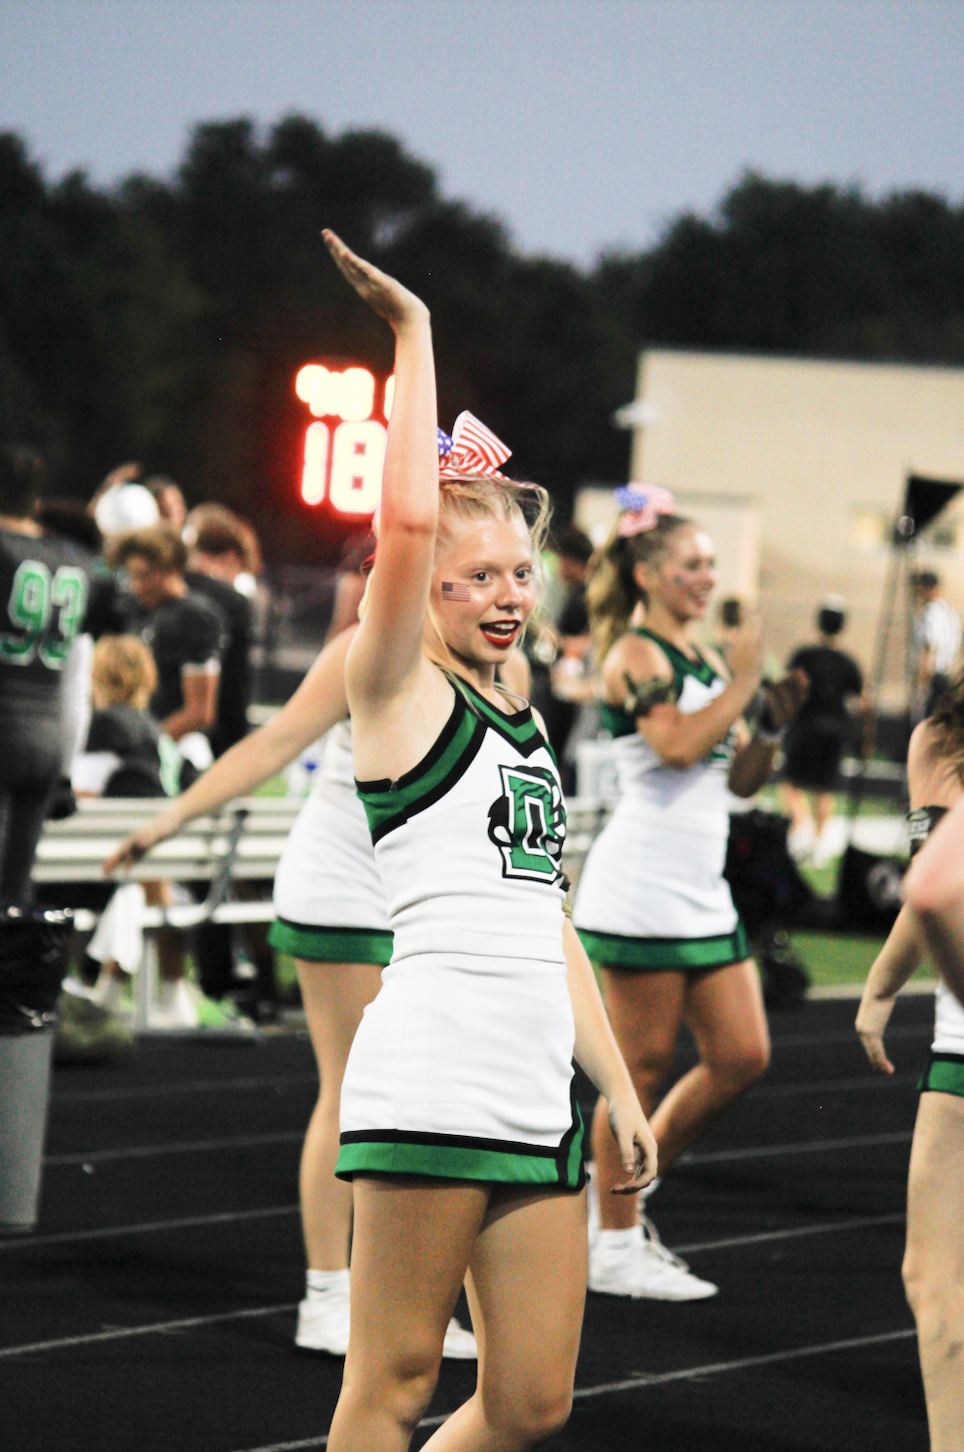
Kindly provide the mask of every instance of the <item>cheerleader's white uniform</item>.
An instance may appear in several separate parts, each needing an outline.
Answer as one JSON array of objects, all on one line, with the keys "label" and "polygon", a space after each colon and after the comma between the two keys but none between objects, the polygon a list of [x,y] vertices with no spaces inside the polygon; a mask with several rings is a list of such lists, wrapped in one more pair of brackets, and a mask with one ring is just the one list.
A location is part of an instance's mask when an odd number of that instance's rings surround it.
[{"label": "cheerleader's white uniform", "polygon": [[[632,971],[702,971],[741,961],[749,956],[749,942],[723,875],[729,827],[727,779],[735,748],[734,729],[693,768],[668,768],[636,728],[635,721],[622,710],[605,706],[603,717],[613,736],[621,797],[613,815],[590,850],[579,884],[572,918],[588,954],[597,963]],[[635,632],[655,642],[673,668],[678,708],[685,714],[704,708],[727,684],[703,657],[692,660],[652,632],[642,629]]]},{"label": "cheerleader's white uniform", "polygon": [[562,948],[564,880],[560,865],[566,814],[555,761],[528,707],[507,717],[460,679],[454,686],[452,712],[438,740],[420,763],[398,780],[359,782],[394,932],[394,951],[378,997],[367,1007],[349,1056],[341,1094],[341,1148],[336,1173],[345,1179],[361,1171],[579,1188],[583,1182],[581,1121],[573,1092],[574,1025]]},{"label": "cheerleader's white uniform", "polygon": [[309,961],[386,964],[391,957],[392,939],[381,881],[377,870],[365,812],[354,788],[350,724],[346,719],[328,733],[319,774],[295,822],[279,862],[274,885],[274,905],[277,916],[267,937],[275,949]]},{"label": "cheerleader's white uniform", "polygon": [[[949,1093],[964,1097],[964,1007],[943,982],[939,981],[935,996],[935,1031],[929,1060],[920,1081],[919,1088],[923,1091],[930,1090]],[[912,858],[925,843],[934,827],[947,812],[943,807],[922,807],[907,815]]]}]

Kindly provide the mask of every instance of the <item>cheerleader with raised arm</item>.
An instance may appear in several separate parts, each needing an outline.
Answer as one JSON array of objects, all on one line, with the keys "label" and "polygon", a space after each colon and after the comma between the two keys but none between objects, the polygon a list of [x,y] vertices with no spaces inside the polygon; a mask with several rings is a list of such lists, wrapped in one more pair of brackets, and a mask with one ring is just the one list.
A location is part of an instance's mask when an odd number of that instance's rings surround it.
[{"label": "cheerleader with raised arm", "polygon": [[[757,701],[761,687],[761,629],[754,618],[732,633],[728,667],[714,651],[700,652],[690,638],[691,626],[704,618],[716,579],[712,541],[694,522],[678,515],[668,490],[631,486],[616,493],[622,511],[600,553],[588,596],[604,690],[604,721],[613,735],[621,795],[615,813],[591,848],[578,888],[573,918],[587,952],[600,970],[609,1019],[658,1143],[660,1174],[767,1068],[770,1046],[758,974],[723,874],[728,832],[728,791],[749,798],[770,775],[777,739],[806,690],[796,675],[769,689],[752,734],[742,718]],[[591,1207],[590,1289],[615,1295],[673,1300],[703,1299],[717,1291],[666,1249],[635,1203],[610,1194],[622,1171],[602,1098],[593,1123],[595,1205]],[[655,1105],[684,1021],[695,1039],[700,1061]]]},{"label": "cheerleader with raised arm", "polygon": [[897,995],[931,946],[942,973],[936,996],[935,1030],[931,1054],[920,1081],[921,1092],[910,1158],[906,1249],[903,1272],[906,1293],[916,1319],[932,1452],[958,1452],[964,1445],[964,1377],[960,1358],[964,1341],[964,1005],[959,997],[964,985],[964,757],[964,675],[936,703],[931,716],[914,728],[908,754],[909,827],[913,864],[907,880],[907,901],[868,976],[855,1025],[873,1067],[889,1075],[894,1072],[884,1047],[884,1036]]},{"label": "cheerleader with raised arm", "polygon": [[385,463],[376,560],[364,617],[347,656],[346,677],[358,790],[367,813],[394,934],[393,957],[353,1042],[342,1088],[340,1174],[354,1181],[350,1340],[342,1389],[328,1440],[332,1452],[406,1449],[433,1392],[446,1327],[465,1275],[480,1355],[477,1390],[430,1439],[432,1449],[529,1449],[559,1429],[569,1413],[585,1293],[586,1231],[580,1120],[573,1094],[573,1054],[609,1099],[627,1193],[641,1188],[655,1172],[654,1144],[606,1019],[588,961],[563,913],[564,883],[559,863],[566,820],[555,762],[528,705],[508,701],[495,685],[495,670],[519,638],[537,598],[536,564],[547,512],[545,490],[501,479],[493,467],[440,480],[430,317],[421,301],[324,234],[346,279],[396,333],[396,388]]}]

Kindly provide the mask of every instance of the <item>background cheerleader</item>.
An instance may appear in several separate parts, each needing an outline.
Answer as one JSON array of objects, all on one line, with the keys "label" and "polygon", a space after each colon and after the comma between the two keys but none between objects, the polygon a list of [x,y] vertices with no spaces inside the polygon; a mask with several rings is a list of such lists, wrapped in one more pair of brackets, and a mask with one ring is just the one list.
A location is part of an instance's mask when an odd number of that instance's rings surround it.
[{"label": "background cheerleader", "polygon": [[[964,1005],[942,980],[936,992],[935,1032],[930,1058],[920,1081],[921,1095],[915,1127],[909,1168],[907,1238],[903,1275],[908,1299],[916,1319],[932,1452],[955,1452],[964,1445],[964,1385],[959,1362],[964,1335]],[[926,947],[920,915],[936,938],[938,959],[959,986],[964,968],[964,925],[959,911],[964,878],[964,841],[958,824],[950,823],[938,830],[926,854],[917,859],[908,879],[908,898],[885,944],[871,968],[855,1024],[873,1067],[893,1074],[883,1040],[896,997],[922,959]],[[962,676],[912,734],[908,758],[909,823],[912,857],[923,848],[946,813],[964,800],[964,680]]]},{"label": "background cheerleader", "polygon": [[[704,618],[716,577],[712,542],[694,523],[677,515],[667,490],[631,488],[616,491],[623,510],[602,550],[588,593],[605,693],[604,722],[613,734],[621,795],[615,813],[588,853],[572,917],[588,953],[600,967],[606,1008],[644,1109],[649,1115],[674,1055],[680,1023],[690,1026],[700,1063],[673,1086],[652,1115],[661,1173],[765,1070],[769,1053],[768,1033],[757,972],[723,872],[728,830],[728,789],[747,798],[768,780],[779,731],[805,693],[802,678],[792,675],[768,692],[765,714],[752,736],[741,719],[761,690],[760,625],[752,618],[731,636],[729,670],[716,653],[701,654],[688,638],[691,624]],[[637,1223],[636,1204],[610,1195],[621,1167],[601,1099],[594,1114],[593,1139],[599,1222],[590,1250],[589,1288],[617,1295],[688,1301],[712,1295],[717,1287],[696,1277],[662,1246],[649,1221]]]},{"label": "background cheerleader", "polygon": [[[364,811],[355,793],[343,665],[354,627],[338,635],[318,657],[300,688],[272,721],[231,748],[186,792],[143,828],[131,835],[105,864],[105,873],[129,867],[153,846],[178,832],[186,823],[250,792],[280,771],[327,731],[322,768],[286,843],[275,880],[276,919],[268,936],[273,946],[294,956],[309,1030],[319,1072],[320,1092],[306,1135],[299,1175],[301,1214],[307,1261],[305,1296],[299,1307],[296,1344],[303,1349],[344,1355],[349,1341],[349,1245],[352,1203],[351,1187],[333,1176],[339,1145],[339,1107],[342,1078],[350,1046],[365,1008],[379,991],[382,966],[390,960],[392,938]],[[476,1353],[475,1338],[453,1319],[445,1330],[444,1356],[472,1360]]]}]

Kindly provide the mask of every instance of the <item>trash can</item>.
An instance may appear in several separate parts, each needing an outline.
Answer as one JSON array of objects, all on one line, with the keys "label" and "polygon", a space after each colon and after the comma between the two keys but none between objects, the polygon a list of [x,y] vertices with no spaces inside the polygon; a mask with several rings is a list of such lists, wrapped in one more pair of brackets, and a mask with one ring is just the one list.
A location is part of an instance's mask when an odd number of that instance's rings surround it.
[{"label": "trash can", "polygon": [[10,907],[0,908],[0,1234],[28,1233],[36,1223],[46,1122],[56,1005],[66,968],[67,949],[73,924],[69,911]]}]

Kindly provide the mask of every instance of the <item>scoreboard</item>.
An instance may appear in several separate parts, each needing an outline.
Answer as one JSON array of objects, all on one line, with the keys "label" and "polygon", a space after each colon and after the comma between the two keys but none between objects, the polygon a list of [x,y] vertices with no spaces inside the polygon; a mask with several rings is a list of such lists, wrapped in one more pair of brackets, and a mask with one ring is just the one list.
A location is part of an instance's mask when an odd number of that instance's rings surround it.
[{"label": "scoreboard", "polygon": [[295,392],[314,418],[305,432],[301,495],[307,505],[320,505],[326,498],[333,509],[345,515],[372,516],[379,502],[389,421],[394,391],[394,375],[380,382],[368,369],[356,365],[340,371],[311,362],[300,369],[295,377]]}]

